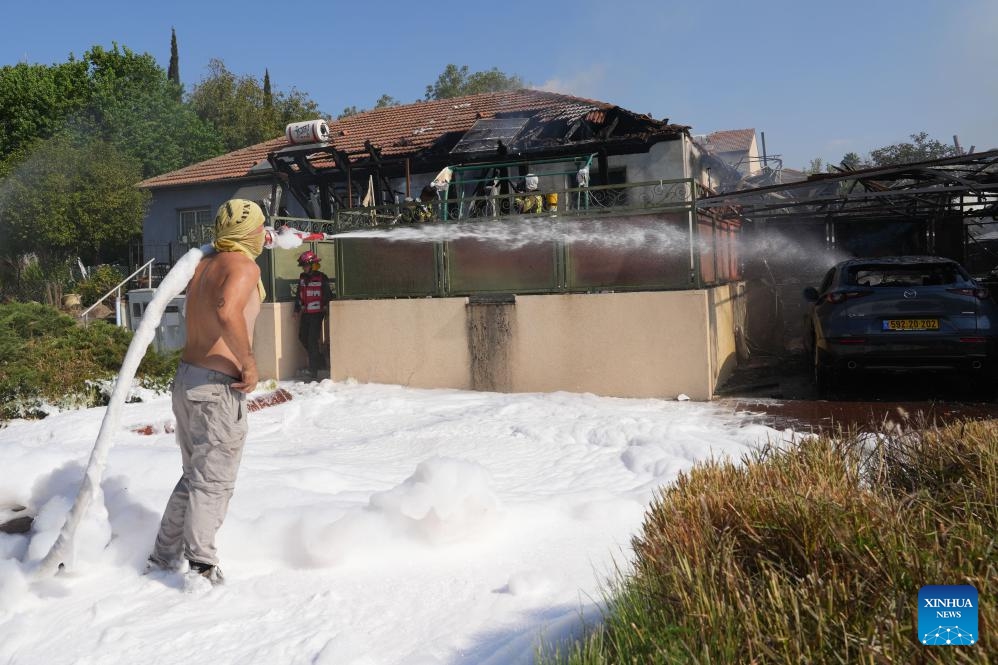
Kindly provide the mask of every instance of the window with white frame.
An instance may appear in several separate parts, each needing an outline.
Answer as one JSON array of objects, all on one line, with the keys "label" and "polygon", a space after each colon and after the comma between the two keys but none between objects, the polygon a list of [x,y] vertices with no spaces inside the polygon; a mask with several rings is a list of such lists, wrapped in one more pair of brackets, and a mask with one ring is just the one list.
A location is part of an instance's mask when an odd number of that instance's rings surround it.
[{"label": "window with white frame", "polygon": [[209,207],[178,210],[179,220],[179,243],[185,249],[200,246],[213,241],[213,219],[212,212]]}]

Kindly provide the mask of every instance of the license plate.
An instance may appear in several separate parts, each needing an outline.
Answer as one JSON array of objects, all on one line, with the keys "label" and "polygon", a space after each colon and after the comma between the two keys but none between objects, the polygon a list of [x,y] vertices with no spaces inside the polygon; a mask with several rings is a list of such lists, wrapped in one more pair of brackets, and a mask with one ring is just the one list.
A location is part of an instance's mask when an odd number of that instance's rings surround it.
[{"label": "license plate", "polygon": [[939,319],[890,319],[888,320],[883,320],[882,329],[886,331],[914,331],[935,330],[939,329]]}]

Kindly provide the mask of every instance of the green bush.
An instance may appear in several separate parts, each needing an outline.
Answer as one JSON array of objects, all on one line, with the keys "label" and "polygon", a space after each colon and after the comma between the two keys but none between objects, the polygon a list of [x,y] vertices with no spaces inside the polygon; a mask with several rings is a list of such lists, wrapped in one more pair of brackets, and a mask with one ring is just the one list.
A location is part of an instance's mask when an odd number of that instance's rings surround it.
[{"label": "green bush", "polygon": [[[0,304],[0,420],[18,417],[44,417],[46,404],[61,407],[106,405],[108,395],[101,385],[117,376],[132,336],[130,331],[100,321],[92,322],[85,327],[53,308],[35,303]],[[155,390],[164,389],[175,371],[178,354],[160,355],[150,348],[146,353],[137,371],[140,384]]]},{"label": "green bush", "polygon": [[714,461],[698,465],[661,493],[648,512],[641,535],[633,541],[636,559],[632,572],[612,581],[603,622],[581,642],[541,656],[541,660],[575,663],[986,663],[986,654],[995,652],[998,606],[983,601],[979,607],[980,643],[969,647],[929,648],[920,645],[917,633],[918,589],[925,584],[971,584],[984,596],[998,584],[998,422],[965,422],[945,428],[892,429],[875,438],[847,435],[814,437],[792,446],[767,446],[737,464]]},{"label": "green bush", "polygon": [[82,302],[85,307],[95,304],[97,300],[119,284],[125,276],[111,265],[101,265],[91,270],[87,278],[77,282],[76,287],[81,297]]}]

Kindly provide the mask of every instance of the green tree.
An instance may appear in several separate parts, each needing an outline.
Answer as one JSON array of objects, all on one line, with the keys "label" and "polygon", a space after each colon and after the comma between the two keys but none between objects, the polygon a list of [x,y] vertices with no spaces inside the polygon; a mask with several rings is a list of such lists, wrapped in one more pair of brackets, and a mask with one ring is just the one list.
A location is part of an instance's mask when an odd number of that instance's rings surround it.
[{"label": "green tree", "polygon": [[21,162],[26,158],[34,144],[29,142],[28,144],[20,146],[0,158],[0,194],[3,190],[3,180],[15,172]]},{"label": "green tree", "polygon": [[453,64],[448,64],[434,83],[426,87],[425,99],[430,100],[444,99],[467,95],[524,88],[524,81],[517,75],[508,75],[495,68],[489,70],[470,73],[467,65],[459,67]]},{"label": "green tree", "polygon": [[149,54],[140,55],[115,44],[110,51],[95,45],[80,61],[70,56],[69,62],[50,66],[22,64],[0,68],[0,159],[10,164],[12,155],[25,156],[23,147],[39,139],[46,139],[68,127],[80,134],[94,134],[112,143],[122,152],[137,158],[143,163],[142,176],[154,175],[220,154],[224,148],[209,125],[204,123],[178,99],[179,90]]},{"label": "green tree", "polygon": [[178,102],[182,97],[182,86],[179,74],[179,57],[175,29],[171,27],[171,52],[167,75],[167,78],[174,84]]},{"label": "green tree", "polygon": [[19,285],[26,270],[32,272],[34,283],[46,285],[46,294],[67,280],[66,259],[78,256],[91,263],[127,260],[127,242],[140,231],[147,193],[134,187],[137,180],[220,154],[225,149],[213,129],[177,98],[177,87],[149,54],[137,54],[116,44],[110,50],[95,45],[80,61],[70,56],[69,62],[50,66],[20,65],[0,69],[0,253],[0,287],[5,287],[11,274]]},{"label": "green tree", "polygon": [[366,109],[359,109],[357,106],[353,105],[344,108],[342,112],[338,114],[337,119],[342,119],[362,112]]},{"label": "green tree", "polygon": [[958,149],[954,146],[946,144],[931,138],[925,131],[910,135],[911,142],[899,143],[872,150],[870,154],[870,160],[873,166],[885,166],[918,162],[960,155]]},{"label": "green tree", "polygon": [[265,73],[265,86],[253,76],[237,75],[230,71],[220,59],[212,59],[208,67],[208,75],[194,87],[189,98],[190,106],[200,118],[214,126],[224,142],[226,150],[231,151],[272,139],[282,134],[287,123],[321,117],[317,104],[305,94],[294,89],[287,93],[270,93],[270,109],[265,88],[269,86],[269,71]]},{"label": "green tree", "polygon": [[822,158],[818,157],[811,160],[808,166],[804,167],[801,171],[806,175],[811,175],[825,172],[825,166]]},{"label": "green tree", "polygon": [[269,73],[269,69],[265,69],[265,72],[263,82],[263,104],[265,109],[272,110],[273,108],[273,97]]},{"label": "green tree", "polygon": [[840,166],[844,169],[849,170],[856,170],[863,167],[863,161],[857,153],[853,152],[850,152],[845,154],[840,162]]},{"label": "green tree", "polygon": [[22,150],[33,141],[50,137],[64,126],[67,118],[80,112],[87,104],[90,98],[87,65],[84,61],[70,57],[69,62],[50,66],[21,63],[0,68],[0,159],[9,158],[11,154]]},{"label": "green tree", "polygon": [[[381,108],[392,107],[401,105],[401,102],[390,95],[386,94],[382,94],[378,99],[374,107],[376,109]],[[337,117],[338,120],[367,111],[369,109],[360,108],[352,104],[351,106],[345,107],[341,113]]]},{"label": "green tree", "polygon": [[379,108],[392,107],[401,105],[401,102],[388,94],[384,94],[380,96],[375,105],[375,108]]},{"label": "green tree", "polygon": [[94,132],[115,146],[119,152],[139,160],[142,165],[142,176],[146,177],[173,170],[223,153],[226,147],[220,140],[212,126],[197,117],[193,110],[176,100],[174,86],[150,54],[138,54],[116,44],[109,51],[95,45],[84,57],[89,75],[90,100],[83,117],[74,127],[81,135]]},{"label": "green tree", "polygon": [[95,137],[82,138],[65,131],[40,143],[5,181],[0,202],[0,255],[9,258],[34,253],[44,263],[58,263],[77,255],[92,264],[123,258],[128,242],[141,231],[141,224],[148,198],[148,192],[133,187],[142,175],[140,162],[121,153],[110,143]]}]

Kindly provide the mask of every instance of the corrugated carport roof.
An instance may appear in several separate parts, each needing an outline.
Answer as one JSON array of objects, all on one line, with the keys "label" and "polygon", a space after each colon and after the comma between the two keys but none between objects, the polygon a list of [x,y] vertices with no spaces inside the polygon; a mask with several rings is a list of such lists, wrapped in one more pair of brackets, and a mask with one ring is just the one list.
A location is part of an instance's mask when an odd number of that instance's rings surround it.
[{"label": "corrugated carport roof", "polygon": [[699,200],[696,205],[701,208],[727,208],[747,219],[776,218],[793,218],[799,220],[837,220],[892,221],[930,217],[943,214],[970,217],[998,216],[998,149],[961,156],[901,165],[871,168],[834,174],[815,174],[804,182],[771,186],[716,195]]}]

